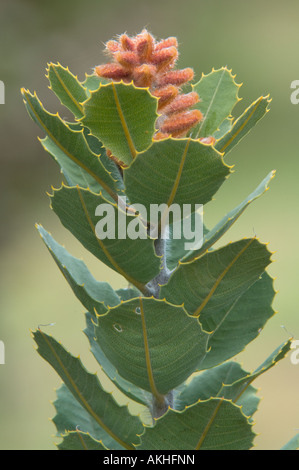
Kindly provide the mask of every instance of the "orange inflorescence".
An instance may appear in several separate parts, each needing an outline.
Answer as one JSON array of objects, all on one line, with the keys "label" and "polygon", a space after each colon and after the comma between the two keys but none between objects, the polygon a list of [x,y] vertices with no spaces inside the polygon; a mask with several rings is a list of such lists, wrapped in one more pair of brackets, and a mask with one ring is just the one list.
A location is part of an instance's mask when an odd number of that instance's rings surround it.
[{"label": "orange inflorescence", "polygon": [[113,59],[113,62],[95,67],[95,72],[98,76],[116,81],[122,80],[126,83],[132,82],[138,87],[148,87],[150,91],[158,100],[158,112],[160,113],[157,123],[158,130],[154,137],[156,140],[170,136],[177,137],[184,137],[190,129],[203,119],[202,113],[198,110],[189,109],[199,101],[199,96],[195,91],[184,95],[179,88],[193,79],[194,73],[190,67],[179,71],[174,69],[178,56],[178,45],[176,37],[170,37],[159,42],[145,29],[139,35],[130,38],[127,34],[122,34],[117,41],[113,40],[106,42],[106,50]]}]

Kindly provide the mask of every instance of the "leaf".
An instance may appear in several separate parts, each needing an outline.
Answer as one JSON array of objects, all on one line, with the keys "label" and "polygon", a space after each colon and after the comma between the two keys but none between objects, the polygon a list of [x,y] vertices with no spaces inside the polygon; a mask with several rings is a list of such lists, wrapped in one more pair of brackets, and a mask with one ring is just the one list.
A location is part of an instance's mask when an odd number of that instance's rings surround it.
[{"label": "leaf", "polygon": [[261,275],[266,267],[270,262],[270,253],[265,245],[260,243],[256,238],[239,240],[215,251],[210,252],[188,264],[181,264],[171,277],[167,285],[162,287],[160,298],[166,298],[169,302],[179,305],[183,304],[189,314],[199,317],[205,330],[212,332],[224,321],[234,303]]},{"label": "leaf", "polygon": [[113,200],[117,200],[117,196],[115,186],[115,181],[101,163],[100,156],[93,153],[87,144],[84,134],[84,130],[78,131],[72,130],[58,115],[54,115],[46,111],[43,107],[36,94],[32,95],[30,92],[23,90],[24,101],[28,112],[32,118],[48,136],[41,141],[44,147],[56,160],[72,182],[73,185],[79,185],[85,188],[90,187],[93,191],[98,192],[103,188]]},{"label": "leaf", "polygon": [[[56,416],[52,419],[57,429],[57,435],[62,438],[66,433],[79,432],[87,433],[90,437],[99,441],[105,440],[106,447],[119,450],[124,448],[118,443],[103,429],[77,400],[66,386],[63,383],[57,391],[57,398],[54,403],[56,411]],[[80,445],[80,440],[77,442],[75,438],[69,440]]]},{"label": "leaf", "polygon": [[56,95],[62,104],[68,108],[72,112],[76,118],[81,118],[83,115],[83,110],[82,103],[86,100],[87,96],[86,91],[84,87],[72,73],[66,68],[59,64],[49,63],[47,70],[47,77],[50,83],[50,88]]},{"label": "leaf", "polygon": [[218,140],[224,136],[225,134],[231,130],[233,123],[233,117],[228,117],[223,121],[216,132],[214,132],[213,137],[217,140]]},{"label": "leaf", "polygon": [[234,106],[239,101],[238,92],[241,85],[237,85],[231,72],[225,66],[218,70],[212,70],[212,72],[207,75],[203,74],[199,82],[192,86],[193,90],[198,93],[200,100],[196,106],[203,114],[203,119],[191,134],[200,137],[207,137],[216,132],[225,119],[229,117]]},{"label": "leaf", "polygon": [[[265,267],[269,264],[271,255],[265,246],[253,238],[230,244],[220,249],[208,253],[189,264],[181,264],[171,277],[167,285],[161,288],[160,298],[165,298],[168,302],[178,305],[183,304],[188,313],[199,316],[199,320],[204,330],[211,333],[208,344],[210,349],[200,366],[200,370],[216,366],[238,353],[257,335],[259,330],[273,314],[271,306],[274,295],[272,280],[264,271]],[[263,278],[259,279],[262,274]]]},{"label": "leaf", "polygon": [[299,448],[299,433],[291,439],[281,450],[286,451],[294,450],[298,450]]},{"label": "leaf", "polygon": [[274,351],[260,367],[253,372],[249,373],[243,370],[239,364],[235,362],[229,362],[205,371],[194,374],[190,382],[187,382],[181,389],[179,394],[176,399],[177,403],[177,409],[181,410],[200,401],[206,400],[212,397],[222,397],[233,402],[242,407],[242,411],[246,416],[251,417],[256,412],[260,399],[255,396],[257,391],[251,384],[258,377],[269,370],[285,357],[290,348],[291,341],[287,341]]},{"label": "leaf", "polygon": [[87,372],[83,366],[80,360],[70,355],[57,341],[40,330],[38,330],[32,334],[38,347],[37,351],[55,370],[76,399],[85,410],[89,413],[96,423],[106,431],[118,444],[127,449],[133,449],[133,445],[138,443],[139,439],[137,435],[141,433],[141,423],[139,418],[132,416],[128,411],[127,407],[117,405],[110,393],[105,392],[102,388],[96,376]]},{"label": "leaf", "polygon": [[187,407],[192,405],[198,402],[207,400],[211,397],[218,397],[234,401],[238,406],[242,407],[242,411],[247,417],[251,417],[257,409],[260,400],[255,395],[257,390],[251,386],[246,387],[246,396],[241,398],[231,391],[231,386],[234,382],[247,376],[246,372],[242,370],[240,364],[233,362],[228,362],[221,365],[205,371],[194,374],[190,382],[183,386],[179,394],[176,398],[176,409],[182,411]]},{"label": "leaf", "polygon": [[101,450],[108,450],[107,448],[87,434],[79,431],[75,431],[77,432],[72,432],[63,437],[63,442],[57,446],[59,450],[65,450],[63,451],[72,450],[94,450],[92,451]]},{"label": "leaf", "polygon": [[91,133],[101,140],[106,148],[110,149],[116,157],[127,165],[135,158],[138,152],[141,152],[151,145],[153,136],[155,131],[155,122],[158,116],[157,111],[157,99],[150,95],[147,89],[141,88],[136,88],[133,84],[115,83],[112,82],[106,85],[101,85],[98,90],[91,92],[91,96],[84,104],[84,117],[80,120],[84,125],[90,129]]},{"label": "leaf", "polygon": [[256,338],[269,319],[273,316],[274,312],[272,304],[275,294],[273,286],[273,279],[265,272],[261,278],[252,285],[236,302],[232,307],[224,320],[210,337],[208,346],[211,348],[201,366],[201,369],[206,369],[222,363],[231,358],[243,350],[252,340]]},{"label": "leaf", "polygon": [[206,204],[214,195],[230,173],[230,167],[224,163],[221,155],[211,146],[189,139],[175,139],[170,138],[153,143],[148,150],[138,156],[129,168],[124,171],[124,180],[127,194],[132,204],[136,203],[144,205],[149,216],[152,204],[165,204],[169,206],[173,204],[189,204],[194,212],[194,204]]},{"label": "leaf", "polygon": [[183,308],[171,305],[166,302],[152,298],[139,298],[124,302],[120,306],[109,309],[108,313],[97,317],[98,323],[95,327],[96,339],[108,360],[114,365],[121,376],[139,387],[152,393],[157,396],[166,394],[185,380],[199,365],[206,353],[206,346],[208,335],[202,331],[197,319],[189,317]]},{"label": "leaf", "polygon": [[85,80],[81,83],[84,88],[85,88],[87,96],[90,97],[91,93],[89,92],[98,90],[101,84],[106,84],[110,82],[110,81],[98,76],[95,74],[85,74]]},{"label": "leaf", "polygon": [[[140,290],[143,290],[144,284],[151,280],[159,273],[160,267],[160,259],[155,255],[153,241],[148,238],[141,239],[119,238],[125,236],[122,229],[120,236],[116,230],[122,226],[120,219],[126,215],[117,206],[109,203],[104,198],[89,191],[79,188],[69,188],[64,186],[60,189],[54,191],[54,195],[51,196],[53,209],[60,219],[62,223],[83,245],[88,250],[108,266],[125,277],[130,282]],[[115,224],[116,229],[114,240],[112,237],[103,239],[98,238],[95,231],[97,223],[99,219],[95,214],[97,206],[105,204],[104,208],[113,211],[108,223]],[[128,226],[133,216],[125,218],[123,224],[126,231]]]},{"label": "leaf", "polygon": [[253,373],[249,373],[230,384],[227,383],[223,385],[223,387],[219,395],[223,396],[239,403],[243,399],[244,401],[244,395],[248,393],[251,383],[255,380],[261,375],[268,371],[273,367],[281,360],[285,358],[291,347],[291,339],[279,346]]},{"label": "leaf", "polygon": [[218,151],[223,152],[227,155],[232,149],[255,125],[268,111],[268,106],[271,100],[269,100],[269,95],[265,97],[261,97],[249,106],[245,111],[233,124],[232,129],[216,142],[215,147]]},{"label": "leaf", "polygon": [[209,231],[205,234],[203,239],[203,243],[200,249],[188,252],[181,260],[183,263],[192,261],[194,259],[200,256],[213,246],[229,229],[245,210],[252,202],[258,198],[268,190],[270,181],[275,177],[275,171],[271,171],[266,177],[254,191],[240,204],[234,209],[227,214],[213,229]]},{"label": "leaf", "polygon": [[[166,262],[168,269],[173,270],[178,266],[180,260],[186,256],[190,254],[190,250],[186,246],[188,247],[187,243],[193,243],[197,242],[201,238],[202,243],[209,230],[203,225],[203,217],[201,220],[201,226],[199,230],[196,224],[195,215],[196,213],[196,217],[203,215],[193,212],[189,217],[173,223],[169,227],[169,236],[166,240]],[[185,235],[184,230],[185,224],[190,225],[190,232],[195,235],[191,239]],[[181,238],[175,238],[175,234],[177,230],[176,225],[179,224],[180,228]],[[201,233],[202,229],[202,237],[200,237]]]},{"label": "leaf", "polygon": [[147,428],[141,437],[142,443],[136,450],[152,449],[150,450],[248,450],[252,448],[255,435],[252,430],[252,426],[248,423],[248,419],[242,414],[241,409],[231,402],[221,399],[211,399],[207,401],[200,402],[188,408],[183,412],[174,411],[170,409],[163,417],[156,420],[156,425],[152,428]]},{"label": "leaf", "polygon": [[133,287],[130,287],[126,288],[122,288],[117,290],[116,292],[120,299],[124,301],[139,297],[140,295],[140,291]]},{"label": "leaf", "polygon": [[152,395],[144,390],[141,389],[130,382],[121,377],[118,372],[115,366],[108,360],[96,339],[95,332],[95,318],[90,313],[86,313],[86,323],[87,327],[84,331],[89,341],[91,351],[101,368],[104,372],[123,394],[127,395],[131,400],[135,401],[140,404],[148,406],[152,401]]},{"label": "leaf", "polygon": [[117,294],[107,282],[100,282],[96,281],[87,268],[83,261],[74,257],[68,253],[66,249],[56,242],[48,232],[43,227],[38,225],[37,228],[42,238],[48,249],[62,273],[77,297],[89,312],[94,313],[95,309],[99,313],[103,313],[107,310],[108,306],[114,306],[120,304],[121,300]]}]

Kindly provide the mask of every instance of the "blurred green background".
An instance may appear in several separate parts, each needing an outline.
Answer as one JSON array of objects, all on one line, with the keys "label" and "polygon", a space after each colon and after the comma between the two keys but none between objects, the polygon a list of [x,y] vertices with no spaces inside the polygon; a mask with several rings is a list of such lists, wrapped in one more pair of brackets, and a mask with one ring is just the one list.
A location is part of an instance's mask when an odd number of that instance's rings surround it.
[{"label": "blurred green background", "polygon": [[[261,95],[272,94],[271,111],[228,157],[228,163],[235,165],[235,172],[206,208],[205,221],[209,227],[247,196],[273,168],[278,171],[268,192],[248,208],[222,242],[256,234],[263,241],[269,241],[276,261],[268,270],[276,279],[277,294],[274,307],[278,312],[258,338],[239,356],[245,368],[252,371],[288,336],[282,325],[299,340],[298,289],[299,260],[296,246],[298,237],[299,107],[290,103],[290,82],[299,78],[298,55],[299,33],[299,1],[224,0],[151,1],[53,0],[49,2],[34,0],[0,0],[0,78],[5,84],[5,105],[0,106],[1,165],[0,176],[1,231],[0,236],[1,284],[0,339],[4,341],[6,350],[6,365],[0,367],[0,449],[55,449],[55,429],[49,418],[54,416],[53,402],[60,379],[35,351],[30,331],[40,324],[56,323],[46,329],[82,360],[93,372],[98,369],[90,354],[87,341],[81,331],[84,327],[83,310],[56,267],[34,228],[34,222],[42,223],[74,256],[83,257],[98,281],[109,281],[115,288],[126,285],[122,279],[92,257],[62,228],[49,208],[48,191],[60,185],[61,176],[55,164],[43,150],[36,137],[42,134],[26,113],[20,94],[22,86],[36,91],[47,109],[65,116],[66,112],[49,89],[45,73],[47,62],[52,61],[66,65],[81,79],[96,65],[106,61],[103,51],[105,41],[125,31],[132,36],[146,26],[157,38],[177,35],[180,45],[179,67],[193,66],[198,80],[203,72],[226,65],[237,75],[237,82],[244,82],[239,95],[244,99],[235,108],[235,116]],[[256,449],[278,449],[296,433],[299,427],[299,366],[293,366],[288,358],[256,382],[262,400],[259,412],[255,415]]]}]

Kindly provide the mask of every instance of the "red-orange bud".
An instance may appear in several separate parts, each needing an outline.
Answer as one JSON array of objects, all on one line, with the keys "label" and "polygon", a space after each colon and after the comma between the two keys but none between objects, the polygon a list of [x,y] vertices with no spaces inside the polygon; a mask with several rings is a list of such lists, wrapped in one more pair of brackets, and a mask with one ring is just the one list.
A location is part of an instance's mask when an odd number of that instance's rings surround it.
[{"label": "red-orange bud", "polygon": [[169,114],[173,113],[180,112],[189,108],[195,104],[199,101],[199,97],[197,93],[195,92],[190,92],[189,94],[185,94],[177,96],[164,110],[164,114]]},{"label": "red-orange bud", "polygon": [[164,86],[170,84],[176,85],[179,86],[193,79],[194,75],[194,71],[190,68],[186,68],[186,69],[170,71],[166,73],[159,78],[158,82],[159,86]]},{"label": "red-orange bud", "polygon": [[170,37],[166,39],[159,42],[155,45],[155,51],[158,51],[164,48],[167,48],[173,46],[177,48],[178,47],[178,43],[176,38],[174,37]]},{"label": "red-orange bud", "polygon": [[133,67],[138,65],[139,63],[138,58],[135,52],[127,51],[122,51],[120,52],[116,52],[114,55],[115,60],[125,67]]},{"label": "red-orange bud", "polygon": [[165,48],[159,51],[154,52],[152,56],[151,62],[156,65],[158,66],[158,70],[160,71],[164,70],[168,67],[173,67],[178,57],[178,52],[176,48],[174,47],[168,47],[170,48]]},{"label": "red-orange bud", "polygon": [[112,54],[120,50],[120,46],[118,42],[114,40],[111,40],[106,43],[106,50]]},{"label": "red-orange bud", "polygon": [[179,92],[178,88],[172,85],[167,85],[167,86],[156,90],[152,93],[155,97],[159,98],[158,106],[158,110],[160,110],[166,106],[177,96]]},{"label": "red-orange bud", "polygon": [[121,65],[117,64],[107,64],[103,65],[100,65],[95,67],[95,73],[100,77],[112,79],[118,81],[128,78],[130,72],[124,69]]},{"label": "red-orange bud", "polygon": [[133,80],[136,86],[139,87],[150,87],[156,73],[156,69],[154,65],[144,64],[134,69],[133,76]]},{"label": "red-orange bud", "polygon": [[134,51],[135,47],[135,43],[133,39],[131,38],[126,34],[122,34],[119,39],[119,42],[122,47],[123,50],[128,51]]},{"label": "red-orange bud", "polygon": [[136,37],[136,48],[140,62],[149,62],[152,54],[154,44],[154,40],[151,34],[149,34],[145,29],[141,34]]},{"label": "red-orange bud", "polygon": [[203,118],[202,113],[198,110],[194,110],[190,111],[177,114],[173,115],[165,119],[163,123],[160,128],[161,132],[165,133],[170,134],[175,137],[179,137],[185,135],[188,130],[199,122]]}]

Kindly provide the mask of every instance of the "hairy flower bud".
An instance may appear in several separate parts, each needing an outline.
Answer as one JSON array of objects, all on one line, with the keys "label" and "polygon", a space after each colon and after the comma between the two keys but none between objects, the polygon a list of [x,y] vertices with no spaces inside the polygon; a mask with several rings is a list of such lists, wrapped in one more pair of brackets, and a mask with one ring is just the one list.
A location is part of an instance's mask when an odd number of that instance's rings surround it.
[{"label": "hairy flower bud", "polygon": [[113,40],[106,42],[106,51],[112,58],[112,63],[95,67],[95,72],[98,76],[111,79],[115,81],[133,82],[137,87],[148,87],[150,92],[158,99],[158,110],[161,114],[157,120],[157,131],[154,137],[156,140],[170,136],[177,137],[183,137],[187,135],[188,131],[202,119],[202,113],[198,110],[190,110],[200,99],[195,91],[184,95],[181,91],[181,86],[191,81],[194,76],[193,69],[189,68],[178,70],[174,69],[178,56],[178,43],[176,37],[170,37],[157,42],[153,36],[145,29],[133,38],[125,34],[120,35],[118,41]]}]

